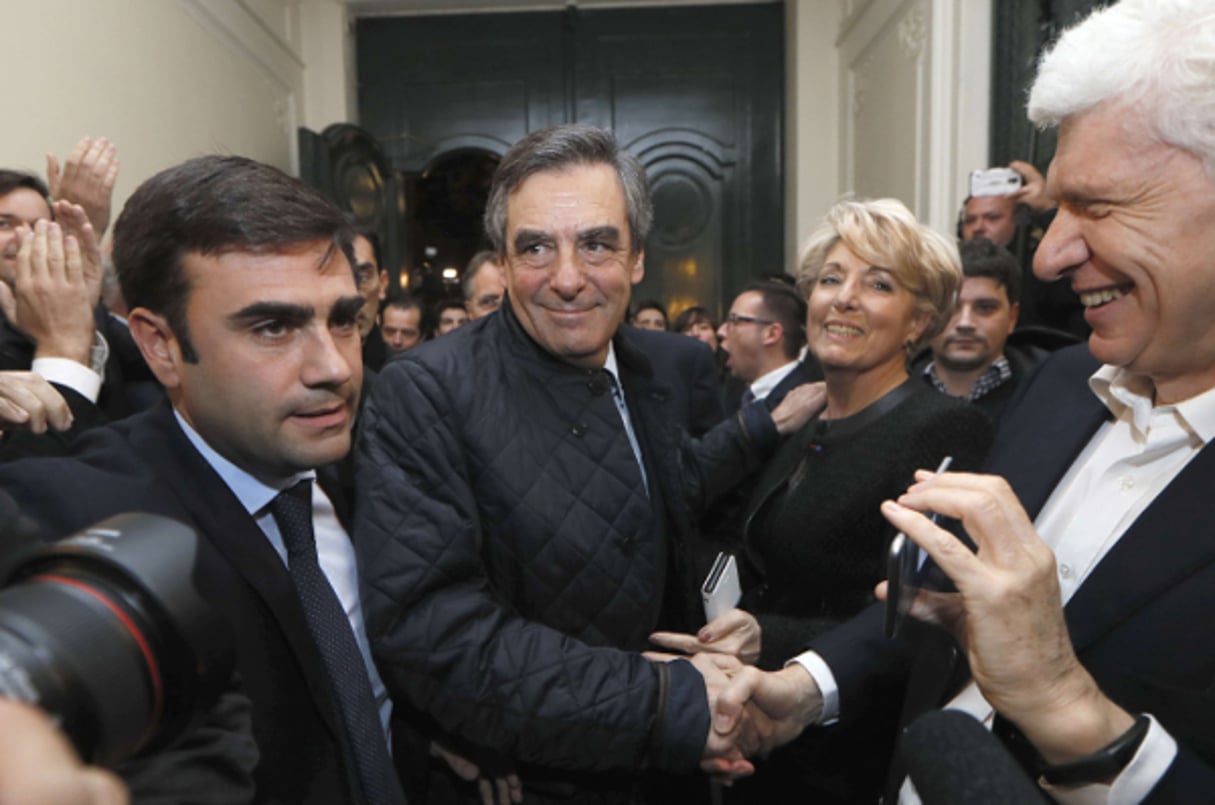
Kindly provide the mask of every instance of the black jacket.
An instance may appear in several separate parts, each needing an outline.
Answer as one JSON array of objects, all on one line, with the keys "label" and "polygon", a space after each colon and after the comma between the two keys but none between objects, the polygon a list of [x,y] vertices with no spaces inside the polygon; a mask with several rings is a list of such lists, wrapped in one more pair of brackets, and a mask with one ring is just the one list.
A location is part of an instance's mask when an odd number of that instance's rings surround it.
[{"label": "black jacket", "polygon": [[[700,757],[710,723],[702,677],[687,663],[653,664],[639,654],[653,628],[688,628],[695,608],[690,578],[682,570],[696,512],[772,452],[779,438],[763,407],[722,424],[699,443],[688,442],[671,418],[669,387],[652,377],[648,362],[622,332],[614,342],[629,411],[645,460],[649,498],[641,493],[637,462],[620,436],[621,420],[599,372],[579,369],[552,357],[533,342],[505,304],[500,312],[412,350],[384,366],[365,411],[359,458],[355,539],[363,580],[368,636],[393,699],[425,710],[445,730],[514,759],[544,767],[530,771],[543,777],[558,770],[692,770]],[[618,774],[580,780],[596,787],[631,779]]]},{"label": "black jacket", "polygon": [[692,437],[699,438],[725,418],[715,355],[710,347],[697,339],[676,333],[647,330],[624,325],[620,331],[643,352],[652,365],[654,376],[670,385],[672,403],[677,420]]}]

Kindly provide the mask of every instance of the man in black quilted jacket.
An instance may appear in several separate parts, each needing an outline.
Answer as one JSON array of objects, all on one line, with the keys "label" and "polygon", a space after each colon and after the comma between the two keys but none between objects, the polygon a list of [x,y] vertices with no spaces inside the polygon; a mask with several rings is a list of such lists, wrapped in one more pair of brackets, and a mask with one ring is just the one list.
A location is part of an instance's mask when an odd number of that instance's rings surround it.
[{"label": "man in black quilted jacket", "polygon": [[[496,172],[485,221],[505,272],[507,299],[499,311],[386,364],[364,413],[355,537],[364,586],[365,613],[374,654],[394,700],[434,726],[432,737],[496,775],[517,774],[527,801],[642,802],[674,773],[694,771],[703,757],[741,757],[710,731],[710,697],[716,693],[721,671],[688,661],[654,662],[641,654],[655,628],[695,629],[701,621],[691,565],[693,524],[706,503],[748,474],[775,448],[780,435],[805,423],[817,402],[808,386],[770,414],[762,404],[747,407],[694,443],[675,425],[669,391],[621,327],[632,286],[643,278],[643,245],[652,215],[643,170],[605,130],[565,125],[529,134],[507,153]],[[446,784],[435,775],[429,794]]]}]

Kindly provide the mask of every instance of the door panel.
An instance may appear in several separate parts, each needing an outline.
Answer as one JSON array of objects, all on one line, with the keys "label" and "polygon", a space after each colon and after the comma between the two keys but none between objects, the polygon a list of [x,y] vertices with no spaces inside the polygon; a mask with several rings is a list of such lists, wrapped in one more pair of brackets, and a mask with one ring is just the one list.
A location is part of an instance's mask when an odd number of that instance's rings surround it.
[{"label": "door panel", "polygon": [[646,277],[634,298],[660,299],[676,312],[695,302],[720,311],[743,284],[756,275],[781,270],[784,252],[782,179],[783,5],[778,3],[731,6],[677,7],[536,13],[363,19],[357,23],[360,115],[364,126],[381,141],[396,171],[419,175],[452,149],[476,148],[499,155],[525,133],[555,123],[577,121],[614,129],[622,146],[645,164],[656,208],[656,227],[646,246]]}]

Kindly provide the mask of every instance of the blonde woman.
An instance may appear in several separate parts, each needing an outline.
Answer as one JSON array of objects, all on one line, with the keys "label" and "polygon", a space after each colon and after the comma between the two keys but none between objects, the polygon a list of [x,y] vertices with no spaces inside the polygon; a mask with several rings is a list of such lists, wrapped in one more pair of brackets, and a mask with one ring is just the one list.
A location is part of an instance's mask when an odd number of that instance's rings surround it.
[{"label": "blonde woman", "polygon": [[[979,409],[941,394],[918,378],[908,377],[907,360],[949,322],[962,279],[956,245],[919,223],[899,201],[886,199],[869,201],[845,200],[834,205],[806,244],[797,272],[798,286],[807,299],[807,344],[824,369],[827,405],[821,414],[791,438],[763,471],[747,510],[742,550],[754,575],[742,609],[726,614],[693,636],[656,635],[656,642],[681,650],[722,650],[771,670],[801,651],[808,639],[844,620],[873,601],[873,587],[885,577],[885,551],[895,532],[879,512],[880,501],[903,493],[918,468],[935,468],[946,454],[953,457],[955,469],[976,469],[984,457],[992,436],[991,423]],[[853,735],[845,724],[809,732],[774,754],[753,779],[735,788],[736,801],[779,801],[790,792],[813,793],[815,802],[866,802],[880,795],[899,707],[886,704],[893,716],[884,734]]]}]

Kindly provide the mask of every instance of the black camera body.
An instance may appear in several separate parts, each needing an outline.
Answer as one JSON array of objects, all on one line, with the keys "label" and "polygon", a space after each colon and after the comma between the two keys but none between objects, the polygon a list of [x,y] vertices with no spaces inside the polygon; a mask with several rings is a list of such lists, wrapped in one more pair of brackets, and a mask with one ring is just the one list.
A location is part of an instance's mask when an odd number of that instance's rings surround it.
[{"label": "black camera body", "polygon": [[35,705],[52,716],[86,761],[107,765],[164,747],[181,735],[216,699],[230,679],[235,658],[228,623],[197,593],[192,577],[200,541],[193,530],[172,519],[152,514],[124,514],[111,517],[66,539],[32,548],[0,578],[0,696]]}]

